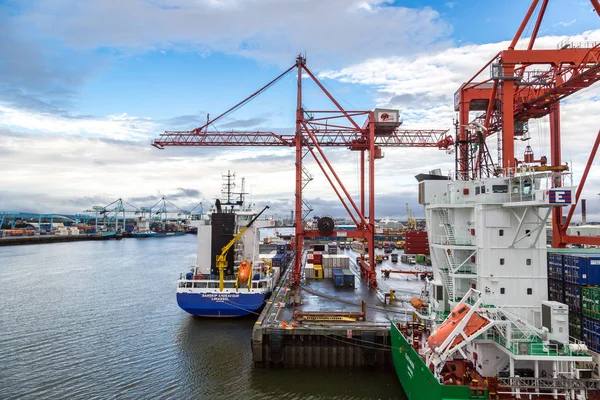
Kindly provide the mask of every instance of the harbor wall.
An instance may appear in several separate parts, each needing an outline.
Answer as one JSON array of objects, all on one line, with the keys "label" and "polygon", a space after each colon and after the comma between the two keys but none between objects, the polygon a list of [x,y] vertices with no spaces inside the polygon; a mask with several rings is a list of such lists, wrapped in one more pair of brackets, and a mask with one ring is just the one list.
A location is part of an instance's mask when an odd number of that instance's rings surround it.
[{"label": "harbor wall", "polygon": [[302,328],[286,329],[260,329],[255,327],[252,340],[253,360],[256,367],[313,368],[364,368],[393,369],[389,329],[372,330],[333,328],[326,327],[311,329]]}]

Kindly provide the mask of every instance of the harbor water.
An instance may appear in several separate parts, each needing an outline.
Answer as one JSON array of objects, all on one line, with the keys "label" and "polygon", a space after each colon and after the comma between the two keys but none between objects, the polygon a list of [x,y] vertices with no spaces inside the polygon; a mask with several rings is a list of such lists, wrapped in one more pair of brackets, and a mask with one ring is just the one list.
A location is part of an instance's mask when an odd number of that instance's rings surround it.
[{"label": "harbor water", "polygon": [[192,317],[178,308],[175,297],[176,281],[180,274],[195,262],[196,238],[193,234],[179,237],[114,240],[0,247],[0,399],[353,399],[404,399],[401,387],[393,371],[269,369],[253,368],[250,340],[255,318],[215,320]]}]

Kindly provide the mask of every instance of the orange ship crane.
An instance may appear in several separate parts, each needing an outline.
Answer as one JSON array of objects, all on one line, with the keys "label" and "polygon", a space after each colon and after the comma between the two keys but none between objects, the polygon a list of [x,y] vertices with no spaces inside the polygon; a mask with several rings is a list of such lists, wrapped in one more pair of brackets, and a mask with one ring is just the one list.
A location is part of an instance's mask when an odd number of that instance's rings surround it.
[{"label": "orange ship crane", "polygon": [[[568,169],[561,162],[560,101],[600,80],[600,42],[577,42],[563,41],[554,49],[533,49],[549,0],[533,0],[515,36],[507,49],[499,52],[455,93],[455,109],[459,114],[456,139],[457,153],[457,177],[464,180],[480,178],[483,167],[482,139],[498,133],[498,169],[494,170],[495,175],[508,174],[521,164],[540,164],[540,169],[554,172],[553,187],[562,187],[561,172]],[[572,205],[564,224],[561,207],[554,207],[552,213],[554,247],[564,247],[567,243],[600,245],[600,238],[567,235],[568,227],[600,142],[599,132],[576,195],[576,202]],[[540,117],[550,116],[550,161],[544,155],[535,161],[532,148],[528,146],[522,162],[515,157],[515,139],[529,140],[528,121]],[[537,11],[537,17],[526,49],[515,49],[525,28]],[[595,11],[600,16],[600,0],[590,0]],[[488,67],[490,72],[490,78],[477,80]],[[474,123],[482,128],[476,130],[480,136],[473,135],[472,127]],[[480,112],[474,121],[470,121],[470,112]],[[444,143],[447,147],[453,143]]]},{"label": "orange ship crane", "polygon": [[[304,238],[327,236],[334,237],[339,235],[332,225],[320,230],[307,229],[302,220],[306,215],[302,193],[307,182],[304,178],[306,171],[303,165],[303,158],[310,153],[323,173],[350,217],[356,226],[356,230],[343,232],[343,237],[358,238],[367,241],[369,260],[375,260],[374,249],[374,218],[375,210],[374,161],[383,157],[381,147],[439,147],[439,143],[447,136],[447,130],[399,130],[401,122],[397,115],[395,120],[393,113],[369,111],[346,111],[331,95],[308,68],[304,57],[298,56],[295,64],[257,91],[215,118],[207,120],[205,125],[190,131],[167,131],[151,144],[160,149],[170,146],[275,146],[295,148],[296,181],[295,186],[295,255],[292,283],[296,287],[300,281]],[[266,131],[249,132],[245,131],[220,132],[215,129],[209,130],[220,119],[243,106],[295,69],[297,73],[296,128],[294,134],[282,134]],[[354,201],[323,151],[323,147],[345,147],[354,151],[360,151],[360,201]],[[303,104],[303,77],[307,77],[315,83],[333,104],[332,110],[307,110]],[[367,262],[364,257],[360,259],[361,276],[372,288],[377,286],[375,267]],[[365,119],[362,126],[357,123],[356,117]],[[367,192],[368,204],[364,199]],[[369,188],[365,190],[367,180]],[[366,166],[368,155],[368,171]]]}]

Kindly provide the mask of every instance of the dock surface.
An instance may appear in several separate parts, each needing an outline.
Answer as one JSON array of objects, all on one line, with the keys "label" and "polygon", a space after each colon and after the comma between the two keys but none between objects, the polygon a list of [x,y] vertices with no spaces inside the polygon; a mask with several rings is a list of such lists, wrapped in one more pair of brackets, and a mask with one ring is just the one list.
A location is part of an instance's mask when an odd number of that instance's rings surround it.
[{"label": "dock surface", "polygon": [[[303,280],[296,292],[289,289],[292,266],[288,268],[262,312],[253,329],[252,347],[255,365],[265,367],[309,367],[392,368],[391,353],[390,322],[412,318],[412,308],[407,300],[420,295],[424,282],[417,276],[391,273],[389,278],[384,279],[380,269],[410,270],[428,272],[430,267],[397,263],[386,260],[377,265],[378,289],[372,290],[361,280],[356,258],[358,254],[350,249],[338,252],[350,256],[350,270],[355,274],[355,287],[335,287],[331,278]],[[361,313],[363,300],[366,307],[365,320],[323,316],[313,320],[299,320],[294,313],[338,314],[347,313],[354,315]],[[397,299],[390,304],[384,303],[385,295],[394,289]],[[397,250],[398,255],[402,255],[402,250]]]}]

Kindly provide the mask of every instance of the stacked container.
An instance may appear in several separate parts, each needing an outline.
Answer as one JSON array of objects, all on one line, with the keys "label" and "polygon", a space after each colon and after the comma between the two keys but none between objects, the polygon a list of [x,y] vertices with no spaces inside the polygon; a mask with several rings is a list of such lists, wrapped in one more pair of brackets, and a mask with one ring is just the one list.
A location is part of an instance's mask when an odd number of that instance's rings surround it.
[{"label": "stacked container", "polygon": [[418,254],[429,255],[430,253],[427,232],[423,231],[407,231],[404,248],[404,254]]},{"label": "stacked container", "polygon": [[548,294],[549,300],[555,300],[567,304],[569,308],[569,335],[577,339],[583,340],[589,349],[596,352],[600,351],[600,287],[600,249],[554,249],[548,252]]},{"label": "stacked container", "polygon": [[332,270],[332,280],[335,287],[343,287],[344,285],[344,274],[342,270],[343,269],[335,268],[333,269]]},{"label": "stacked container", "polygon": [[323,279],[323,270],[322,265],[315,265],[314,268],[314,279]]},{"label": "stacked container", "polygon": [[314,279],[314,264],[310,263],[306,263],[305,266],[305,278],[308,279]]},{"label": "stacked container", "polygon": [[344,286],[349,287],[355,287],[355,276],[351,271],[350,269],[343,269],[342,272],[343,272],[344,282]]},{"label": "stacked container", "polygon": [[338,247],[336,242],[333,242],[327,245],[327,253],[330,254],[338,254]]},{"label": "stacked container", "polygon": [[582,312],[583,316],[597,320],[600,320],[600,287],[583,287],[581,291]]},{"label": "stacked container", "polygon": [[350,260],[348,256],[344,254],[323,254],[322,259],[324,278],[327,279],[332,278],[332,270],[335,268],[345,269],[350,267]]}]

